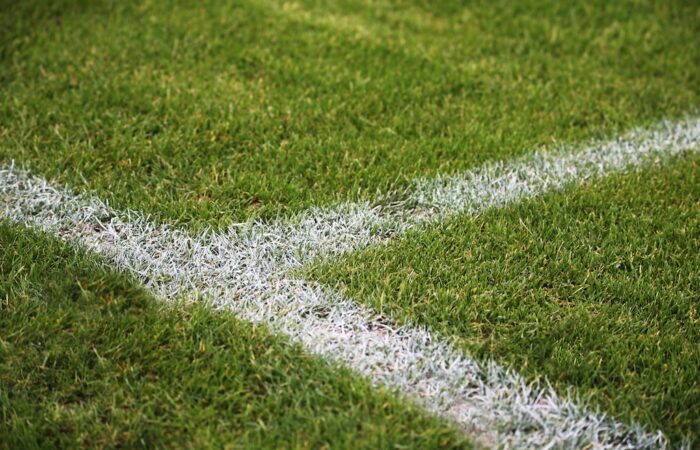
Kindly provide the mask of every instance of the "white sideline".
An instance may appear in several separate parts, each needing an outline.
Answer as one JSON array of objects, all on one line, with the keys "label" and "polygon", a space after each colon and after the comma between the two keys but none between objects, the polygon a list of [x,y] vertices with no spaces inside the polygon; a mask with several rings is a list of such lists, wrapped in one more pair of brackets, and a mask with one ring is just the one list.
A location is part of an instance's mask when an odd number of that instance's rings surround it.
[{"label": "white sideline", "polygon": [[611,141],[593,143],[586,147],[533,154],[510,162],[490,164],[470,172],[416,182],[411,189],[392,197],[402,200],[373,207],[368,203],[345,204],[329,209],[313,208],[289,219],[232,226],[222,233],[206,232],[194,238],[181,229],[153,223],[137,211],[116,212],[98,198],[72,192],[12,166],[0,171],[0,217],[42,229],[103,255],[116,268],[130,273],[162,299],[196,293],[250,321],[263,323],[305,345],[312,352],[347,365],[374,380],[416,400],[430,410],[452,420],[486,446],[579,448],[589,444],[596,448],[663,448],[668,444],[662,434],[619,422],[566,398],[559,398],[547,383],[535,384],[491,361],[479,363],[449,343],[419,326],[394,326],[368,309],[312,283],[290,277],[287,273],[316,259],[362,248],[423,223],[459,213],[471,214],[594,178],[629,169],[698,148],[700,141],[700,118],[689,118],[676,122],[665,121],[650,129],[638,129]]}]

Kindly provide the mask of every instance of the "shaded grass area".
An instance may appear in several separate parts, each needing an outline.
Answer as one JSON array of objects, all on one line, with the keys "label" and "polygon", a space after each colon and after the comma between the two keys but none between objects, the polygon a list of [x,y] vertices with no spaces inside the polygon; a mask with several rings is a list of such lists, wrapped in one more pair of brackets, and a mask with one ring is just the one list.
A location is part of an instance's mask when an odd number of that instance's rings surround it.
[{"label": "shaded grass area", "polygon": [[700,277],[700,156],[685,155],[667,166],[655,166],[529,201],[500,210],[489,211],[480,216],[457,218],[423,232],[413,232],[398,241],[309,268],[310,277],[337,288],[397,320],[423,324],[445,336],[452,336],[471,353],[482,359],[493,358],[531,377],[546,376],[561,392],[571,387],[617,418],[637,420],[653,429],[661,429],[677,443],[689,438],[691,446],[700,445]]},{"label": "shaded grass area", "polygon": [[378,190],[399,189],[416,176],[455,172],[494,159],[511,157],[556,142],[576,142],[689,112],[700,103],[700,7],[693,1],[483,1],[479,2],[383,0],[379,1],[189,1],[0,1],[0,160],[14,159],[53,179],[97,192],[118,208],[131,207],[163,219],[198,227],[288,212],[314,204],[370,197]]},{"label": "shaded grass area", "polygon": [[222,448],[468,448],[465,438],[449,427],[340,368],[314,358],[269,332],[198,304],[168,306],[156,301],[124,277],[107,271],[87,257],[52,239],[0,222],[0,448],[116,448],[121,447]]}]

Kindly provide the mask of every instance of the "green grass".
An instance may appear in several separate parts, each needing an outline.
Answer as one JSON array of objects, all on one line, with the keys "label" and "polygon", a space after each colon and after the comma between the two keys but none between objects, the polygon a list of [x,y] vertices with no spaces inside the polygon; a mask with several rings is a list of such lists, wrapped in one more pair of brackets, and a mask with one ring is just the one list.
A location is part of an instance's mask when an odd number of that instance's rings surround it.
[{"label": "green grass", "polygon": [[378,190],[398,189],[416,176],[455,172],[490,160],[511,157],[554,142],[575,142],[690,112],[700,103],[700,7],[694,1],[487,1],[463,3],[456,1],[233,1],[21,1],[0,0],[0,161],[14,159],[51,178],[99,193],[119,208],[130,207],[150,213],[158,219],[202,227],[255,217],[268,217],[320,203],[370,197]]},{"label": "green grass", "polygon": [[[416,177],[455,173],[495,159],[510,159],[538,148],[608,136],[633,127],[696,112],[700,101],[700,4],[689,0],[556,1],[284,0],[55,0],[0,1],[0,165],[15,160],[36,173],[105,198],[117,209],[130,208],[194,229],[286,214],[314,205],[366,198],[405,186]],[[494,358],[532,377],[546,375],[561,390],[571,387],[617,417],[661,428],[677,441],[684,435],[700,446],[700,328],[697,311],[700,301],[700,158],[680,158],[669,169],[656,167],[470,218],[459,218],[389,244],[309,269],[310,276],[337,287],[399,320],[426,324],[443,335],[452,336],[479,358]],[[101,268],[89,257],[49,238],[0,224],[0,447],[110,446],[217,447],[457,447],[467,445],[453,429],[347,372],[310,356],[267,331],[198,305],[162,306],[122,276]]]},{"label": "green grass", "polygon": [[237,321],[228,313],[218,313],[201,304],[168,306],[156,301],[123,276],[105,270],[85,254],[71,250],[65,243],[0,223],[0,448],[264,448],[463,448],[469,445],[457,431],[349,373],[305,354],[301,349],[269,334],[266,329]]},{"label": "green grass", "polygon": [[679,157],[670,166],[656,166],[518,204],[505,209],[489,211],[478,217],[461,217],[419,232],[413,232],[398,241],[348,256],[339,261],[320,263],[308,271],[311,277],[345,291],[352,298],[368,304],[396,320],[424,324],[445,336],[454,336],[460,344],[479,359],[493,358],[531,377],[546,375],[561,392],[571,387],[617,418],[637,420],[654,429],[661,429],[677,443],[687,436],[693,446],[700,445],[700,276],[700,156]]}]

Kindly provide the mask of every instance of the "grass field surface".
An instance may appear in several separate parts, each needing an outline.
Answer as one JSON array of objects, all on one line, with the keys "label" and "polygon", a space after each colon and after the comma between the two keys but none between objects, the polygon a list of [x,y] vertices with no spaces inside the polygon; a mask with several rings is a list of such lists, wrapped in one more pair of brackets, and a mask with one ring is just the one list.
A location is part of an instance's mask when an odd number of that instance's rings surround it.
[{"label": "grass field surface", "polygon": [[389,317],[425,324],[447,336],[455,336],[473,355],[496,358],[530,376],[545,375],[561,389],[573,386],[615,416],[635,419],[662,430],[680,441],[686,435],[697,445],[700,413],[700,368],[696,363],[700,356],[700,323],[698,317],[700,250],[700,157],[680,158],[663,171],[655,167],[570,191],[554,194],[474,218],[454,219],[428,232],[414,233],[394,243],[309,269],[311,277],[344,290],[351,297],[365,302]]},{"label": "grass field surface", "polygon": [[695,2],[508,2],[479,2],[462,6],[459,2],[285,2],[267,1],[205,2],[61,1],[49,5],[31,1],[2,6],[2,64],[0,70],[0,156],[27,164],[43,175],[94,191],[120,208],[130,207],[193,226],[218,225],[340,200],[372,197],[376,192],[399,189],[417,176],[460,171],[488,161],[519,155],[541,146],[605,136],[687,112],[698,105],[700,78],[700,26]]},{"label": "grass field surface", "polygon": [[418,193],[429,201],[418,210],[413,202],[405,203],[406,214],[391,208],[387,217],[366,205],[346,205],[337,211],[312,210],[288,223],[259,223],[252,226],[235,227],[222,234],[208,233],[194,238],[175,228],[151,223],[136,212],[116,212],[96,198],[76,194],[16,168],[0,170],[0,191],[7,219],[44,230],[105,256],[118,269],[132,274],[145,286],[162,299],[177,299],[185,295],[212,299],[216,307],[227,309],[250,321],[267,324],[299,342],[312,352],[344,364],[380,384],[395,389],[462,428],[482,446],[540,447],[546,445],[572,447],[587,446],[639,448],[664,447],[666,439],[663,435],[607,418],[568,396],[562,397],[552,390],[549,381],[534,384],[489,359],[480,363],[426,330],[393,325],[383,318],[315,285],[291,277],[285,273],[314,259],[314,255],[336,254],[378,243],[387,235],[382,222],[395,223],[399,231],[416,220],[440,219],[439,209],[452,206],[453,212],[473,214],[564,187],[655,162],[695,152],[700,133],[699,121],[690,119],[675,123],[666,122],[650,130],[637,130],[610,142],[593,143],[587,147],[545,155],[537,155],[505,165],[497,165],[448,180],[444,178],[427,191],[425,184]]},{"label": "grass field surface", "polygon": [[700,322],[700,118],[700,6],[694,1],[596,1],[248,0],[0,1],[0,448],[484,448],[700,448]]},{"label": "grass field surface", "polygon": [[0,448],[94,448],[135,447],[262,448],[282,447],[315,448],[329,446],[340,448],[414,447],[419,448],[469,448],[465,437],[410,405],[374,388],[345,370],[309,356],[286,340],[271,336],[265,328],[242,323],[228,314],[216,313],[203,304],[162,305],[126,277],[105,270],[90,257],[48,237],[1,224],[0,229],[0,297],[2,301],[0,353],[0,438]]}]

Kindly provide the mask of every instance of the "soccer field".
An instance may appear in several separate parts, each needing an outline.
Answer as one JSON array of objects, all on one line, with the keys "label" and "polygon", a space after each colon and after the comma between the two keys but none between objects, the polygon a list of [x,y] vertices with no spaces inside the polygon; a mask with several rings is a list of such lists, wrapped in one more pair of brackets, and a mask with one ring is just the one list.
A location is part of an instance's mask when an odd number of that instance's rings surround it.
[{"label": "soccer field", "polygon": [[682,1],[561,2],[357,1],[74,1],[13,3],[0,0],[0,448],[92,447],[263,448],[694,448],[700,445],[700,63],[700,5]]}]

